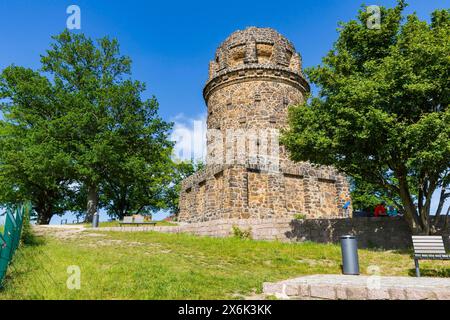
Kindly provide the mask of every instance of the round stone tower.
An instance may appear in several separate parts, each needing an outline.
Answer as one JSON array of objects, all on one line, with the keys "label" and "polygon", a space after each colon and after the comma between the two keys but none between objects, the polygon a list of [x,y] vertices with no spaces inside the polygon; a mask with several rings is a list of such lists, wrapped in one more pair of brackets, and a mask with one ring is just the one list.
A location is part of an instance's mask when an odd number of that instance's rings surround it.
[{"label": "round stone tower", "polygon": [[[219,130],[225,140],[227,131],[241,129],[246,132],[250,129],[281,129],[287,126],[287,110],[289,105],[294,105],[302,102],[309,91],[309,86],[302,73],[302,63],[301,58],[290,41],[276,31],[270,28],[262,28],[250,27],[242,31],[240,30],[231,34],[219,47],[216,52],[215,59],[209,63],[209,78],[204,89],[203,93],[208,109],[207,127],[209,131],[214,130]],[[208,138],[208,159],[217,157],[214,139]],[[279,155],[281,161],[287,158],[285,153],[282,149]],[[218,152],[227,152],[225,147]]]},{"label": "round stone tower", "polygon": [[315,166],[308,162],[295,163],[289,160],[287,154],[279,143],[278,132],[287,126],[288,106],[302,103],[310,89],[302,73],[302,62],[292,43],[273,29],[252,27],[234,32],[217,49],[215,59],[209,63],[209,76],[203,92],[208,111],[207,124],[207,166],[184,180],[181,184],[179,222],[202,222],[233,223],[234,219],[254,219],[258,221],[269,219],[290,219],[301,213],[307,218],[341,218],[346,216],[344,205],[349,200],[349,187],[345,177],[331,167]]}]

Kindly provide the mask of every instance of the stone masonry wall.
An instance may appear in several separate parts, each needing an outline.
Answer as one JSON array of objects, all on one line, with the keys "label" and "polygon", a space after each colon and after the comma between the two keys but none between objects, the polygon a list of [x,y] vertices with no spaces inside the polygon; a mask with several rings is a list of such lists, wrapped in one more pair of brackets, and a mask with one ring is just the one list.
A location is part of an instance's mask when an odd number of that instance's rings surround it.
[{"label": "stone masonry wall", "polygon": [[332,168],[317,168],[307,163],[295,165],[295,171],[285,167],[279,172],[266,172],[255,166],[224,165],[208,166],[203,170],[183,181],[180,196],[180,205],[179,221],[192,223],[220,219],[251,219],[292,218],[296,215],[302,215],[309,219],[324,218],[344,218],[346,213],[343,207],[344,201],[349,195],[349,188],[344,176],[340,175]]},{"label": "stone masonry wall", "polygon": [[[170,233],[188,233],[201,236],[222,237],[232,236],[232,227],[236,226],[242,230],[250,230],[252,239],[257,240],[276,240],[286,242],[297,242],[310,241],[318,243],[339,243],[339,236],[350,234],[358,236],[358,248],[407,249],[411,247],[411,233],[405,221],[401,218],[370,218],[336,219],[317,219],[295,220],[288,218],[273,218],[271,219],[220,219],[211,221],[185,224],[178,226],[103,228],[101,230],[134,232],[139,231],[154,231]],[[448,247],[448,232],[446,232],[445,240]]]}]

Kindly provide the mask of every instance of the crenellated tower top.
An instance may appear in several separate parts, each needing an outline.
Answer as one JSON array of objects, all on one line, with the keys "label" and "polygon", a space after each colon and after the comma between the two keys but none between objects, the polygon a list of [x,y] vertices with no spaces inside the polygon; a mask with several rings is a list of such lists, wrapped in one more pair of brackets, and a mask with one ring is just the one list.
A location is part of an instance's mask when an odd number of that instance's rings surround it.
[{"label": "crenellated tower top", "polygon": [[231,34],[217,49],[214,60],[210,61],[208,81],[204,90],[204,96],[207,103],[210,92],[219,84],[222,84],[232,78],[238,78],[242,79],[249,76],[253,77],[272,76],[290,79],[299,84],[304,92],[309,91],[309,85],[305,80],[302,71],[302,60],[300,55],[289,40],[273,29],[267,28],[248,27],[244,30],[238,30]]}]

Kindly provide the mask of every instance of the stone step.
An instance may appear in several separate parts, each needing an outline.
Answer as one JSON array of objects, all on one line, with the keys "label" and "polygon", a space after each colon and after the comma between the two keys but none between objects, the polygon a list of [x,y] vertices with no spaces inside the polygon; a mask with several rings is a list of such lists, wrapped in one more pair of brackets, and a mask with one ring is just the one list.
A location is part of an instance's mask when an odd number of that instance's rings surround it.
[{"label": "stone step", "polygon": [[315,275],[291,279],[274,283],[263,283],[263,294],[270,296],[274,296],[280,299],[315,299],[338,300],[450,300],[450,279],[446,278],[425,278],[403,277],[369,276],[322,275]]}]

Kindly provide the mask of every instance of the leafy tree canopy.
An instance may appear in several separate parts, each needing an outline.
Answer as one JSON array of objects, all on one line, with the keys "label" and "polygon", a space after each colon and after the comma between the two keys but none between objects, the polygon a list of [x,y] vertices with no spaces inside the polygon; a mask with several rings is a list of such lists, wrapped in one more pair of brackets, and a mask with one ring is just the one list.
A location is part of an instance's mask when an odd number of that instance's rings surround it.
[{"label": "leafy tree canopy", "polygon": [[70,207],[71,160],[69,155],[64,150],[65,143],[55,138],[54,134],[56,130],[53,120],[58,117],[58,111],[63,105],[59,95],[55,93],[54,88],[48,79],[29,69],[15,66],[11,66],[2,71],[0,82],[0,90],[1,108],[5,120],[0,122],[0,201],[4,204],[14,204],[28,199],[32,200],[37,213],[39,223],[48,223],[53,214],[61,214]]},{"label": "leafy tree canopy", "polygon": [[381,29],[369,29],[366,24],[369,15],[364,8],[359,12],[358,19],[340,25],[339,36],[331,51],[324,57],[321,65],[305,70],[310,80],[320,88],[319,95],[308,100],[304,106],[290,108],[290,128],[285,134],[283,140],[295,161],[309,160],[317,164],[332,165],[357,179],[370,184],[376,189],[382,189],[391,200],[400,199],[399,207],[403,212],[413,231],[428,233],[433,230],[430,216],[431,196],[439,188],[443,188],[443,201],[448,197],[450,157],[450,112],[448,108],[450,84],[450,11],[437,9],[432,15],[431,24],[420,20],[415,13],[403,18],[402,12],[406,5],[405,1],[399,1],[395,8],[381,8]]},{"label": "leafy tree canopy", "polygon": [[67,31],[55,36],[50,49],[41,58],[42,68],[39,72],[11,65],[2,72],[0,90],[5,121],[1,122],[0,164],[3,168],[0,183],[0,192],[5,199],[23,196],[39,206],[39,199],[44,199],[45,214],[41,209],[42,223],[48,222],[52,214],[61,213],[67,210],[83,211],[79,196],[85,196],[84,207],[88,222],[97,211],[100,203],[112,215],[118,217],[136,212],[156,210],[165,206],[163,199],[172,180],[173,166],[170,158],[173,144],[167,139],[171,124],[164,121],[158,116],[158,104],[155,98],[144,100],[140,97],[145,90],[145,84],[131,79],[131,59],[121,55],[118,42],[105,37],[95,42],[82,34],[74,34]]},{"label": "leafy tree canopy", "polygon": [[172,179],[170,188],[167,190],[166,199],[167,208],[173,215],[177,216],[179,212],[179,196],[181,189],[181,181],[190,176],[196,172],[203,169],[206,165],[200,161],[188,160],[190,161],[175,161],[174,166],[174,170],[172,174]]}]

